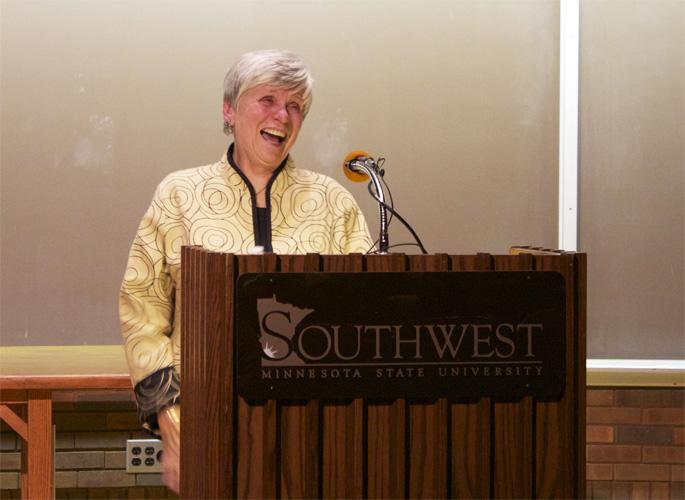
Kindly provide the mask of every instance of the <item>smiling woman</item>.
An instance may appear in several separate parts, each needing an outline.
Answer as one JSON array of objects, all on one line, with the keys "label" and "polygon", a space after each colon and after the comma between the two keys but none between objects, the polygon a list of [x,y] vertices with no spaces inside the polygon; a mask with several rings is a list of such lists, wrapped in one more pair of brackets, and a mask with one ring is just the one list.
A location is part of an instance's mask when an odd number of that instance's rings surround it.
[{"label": "smiling woman", "polygon": [[210,250],[235,253],[250,253],[254,247],[283,254],[322,253],[326,254],[365,253],[371,249],[372,243],[363,214],[350,194],[334,180],[320,174],[297,168],[289,155],[311,104],[312,77],[300,57],[287,51],[267,50],[245,53],[227,73],[224,83],[224,132],[236,138],[218,162],[169,174],[159,185],[134,239],[120,293],[120,318],[128,365],[135,387],[139,417],[146,427],[159,433],[165,442],[164,475],[166,484],[177,492],[179,488],[180,365],[180,254],[183,245],[200,245]]}]

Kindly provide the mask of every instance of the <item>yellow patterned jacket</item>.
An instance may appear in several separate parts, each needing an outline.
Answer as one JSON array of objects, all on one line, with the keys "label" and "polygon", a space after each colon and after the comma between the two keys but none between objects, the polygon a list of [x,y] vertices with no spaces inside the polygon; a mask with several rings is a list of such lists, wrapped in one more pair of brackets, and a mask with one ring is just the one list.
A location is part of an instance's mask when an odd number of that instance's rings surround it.
[{"label": "yellow patterned jacket", "polygon": [[[134,386],[141,420],[155,429],[157,411],[180,400],[180,312],[181,308],[180,277],[181,248],[185,245],[200,245],[210,250],[235,253],[246,253],[255,245],[254,190],[247,179],[233,162],[229,151],[218,163],[172,173],[159,184],[151,203],[141,222],[131,248],[126,271],[119,295],[120,319],[126,357]],[[350,193],[334,180],[324,175],[296,168],[289,156],[275,172],[266,189],[267,209],[270,214],[270,245],[275,253],[287,254],[321,253],[328,254],[367,253],[373,245],[363,214]]]}]

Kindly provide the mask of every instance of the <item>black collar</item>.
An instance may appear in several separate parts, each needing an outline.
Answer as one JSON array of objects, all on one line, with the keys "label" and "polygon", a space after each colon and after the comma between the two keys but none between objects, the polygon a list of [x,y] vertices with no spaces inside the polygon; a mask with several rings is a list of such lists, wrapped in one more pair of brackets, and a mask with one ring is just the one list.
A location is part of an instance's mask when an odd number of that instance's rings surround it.
[{"label": "black collar", "polygon": [[253,232],[257,244],[261,244],[264,248],[265,252],[272,252],[272,232],[270,216],[271,212],[271,202],[270,191],[273,183],[277,177],[284,168],[288,160],[289,154],[273,173],[267,184],[265,191],[266,210],[258,210],[256,203],[256,195],[253,186],[237,164],[233,158],[234,145],[232,142],[227,151],[227,159],[229,163],[240,176],[247,186],[251,194],[253,225]]}]

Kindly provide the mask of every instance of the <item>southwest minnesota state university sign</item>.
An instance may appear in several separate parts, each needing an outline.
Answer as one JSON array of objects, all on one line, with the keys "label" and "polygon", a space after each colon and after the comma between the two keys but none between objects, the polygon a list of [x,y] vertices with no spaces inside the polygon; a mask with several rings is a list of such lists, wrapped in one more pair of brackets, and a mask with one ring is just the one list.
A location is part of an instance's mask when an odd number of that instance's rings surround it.
[{"label": "southwest minnesota state university sign", "polygon": [[530,272],[328,273],[259,273],[242,275],[238,280],[236,306],[236,332],[237,390],[245,399],[432,398],[436,397],[475,398],[487,396],[508,400],[528,395],[547,400],[561,398],[565,382],[565,282],[559,272]]}]

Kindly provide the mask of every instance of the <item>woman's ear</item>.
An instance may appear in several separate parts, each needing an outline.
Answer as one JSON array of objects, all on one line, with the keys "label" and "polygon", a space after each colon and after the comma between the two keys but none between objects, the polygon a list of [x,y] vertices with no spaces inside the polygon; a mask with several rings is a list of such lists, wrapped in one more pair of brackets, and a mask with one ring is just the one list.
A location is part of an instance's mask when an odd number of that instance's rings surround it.
[{"label": "woman's ear", "polygon": [[235,111],[231,105],[228,101],[224,101],[223,106],[223,113],[224,121],[232,125],[234,122],[234,117]]}]

